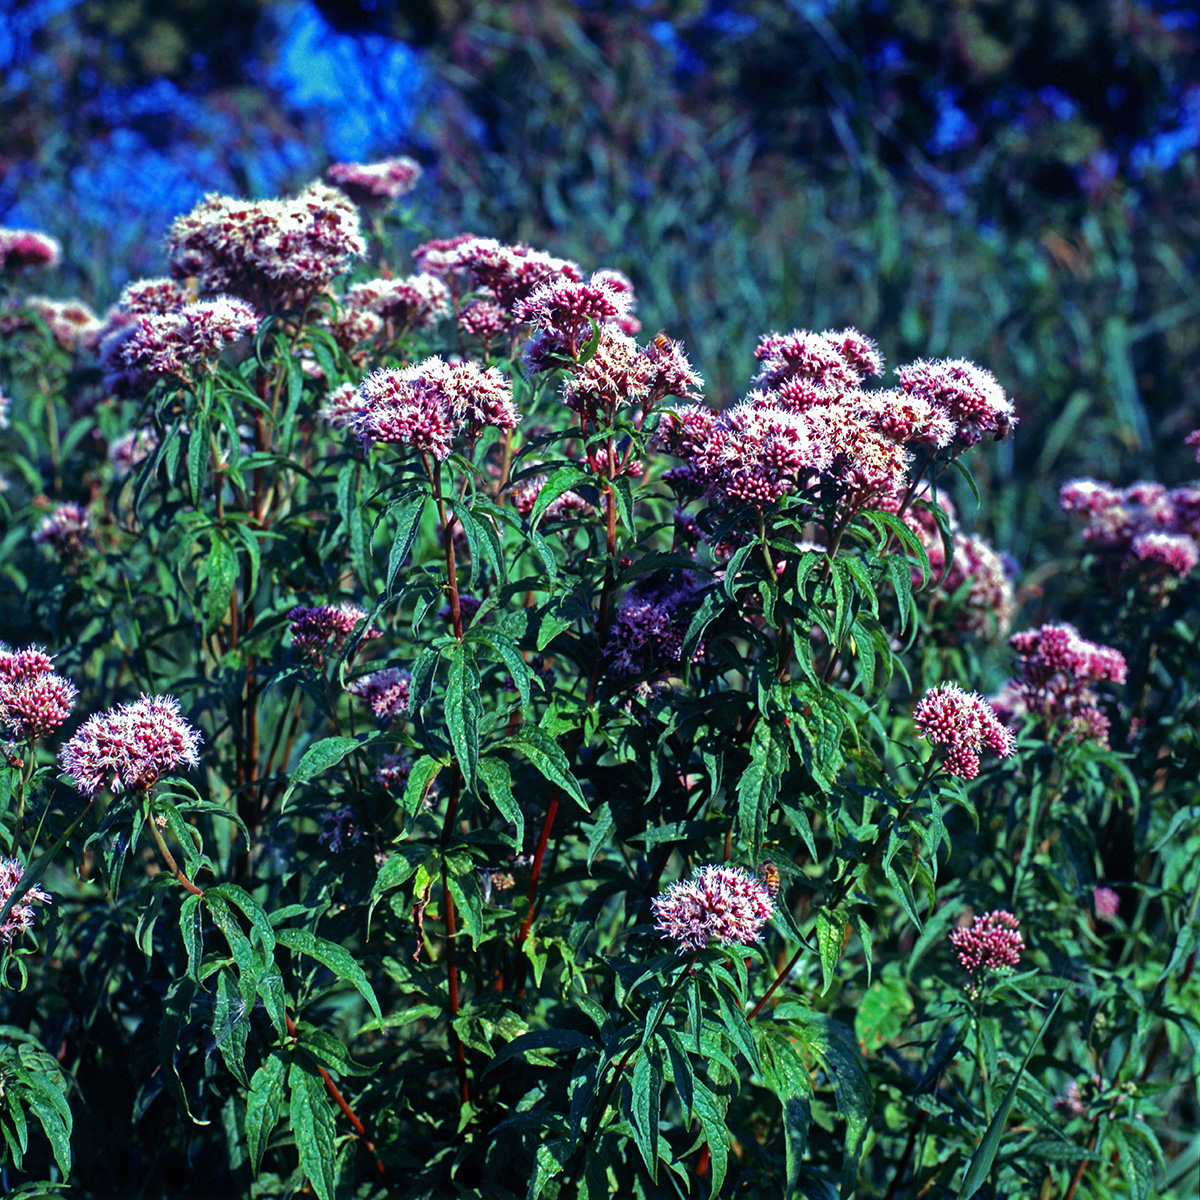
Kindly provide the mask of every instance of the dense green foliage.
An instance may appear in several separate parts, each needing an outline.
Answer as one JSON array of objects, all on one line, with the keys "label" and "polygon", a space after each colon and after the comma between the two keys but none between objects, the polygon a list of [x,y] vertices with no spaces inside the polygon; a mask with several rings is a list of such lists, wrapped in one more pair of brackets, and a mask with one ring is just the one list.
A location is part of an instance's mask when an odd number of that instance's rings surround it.
[{"label": "dense green foliage", "polygon": [[[951,678],[969,690],[1003,676],[1011,658],[987,637],[1001,620],[963,625],[968,587],[948,597],[928,559],[954,534],[947,512],[917,480],[966,481],[957,449],[916,455],[913,485],[898,507],[798,475],[775,502],[750,507],[673,494],[662,473],[680,464],[648,439],[678,400],[567,408],[558,392],[601,352],[599,326],[552,370],[530,375],[511,357],[526,331],[492,353],[448,322],[417,334],[388,324],[362,343],[345,335],[342,283],[298,307],[268,306],[254,338],[129,397],[91,404],[99,370],[85,345],[65,350],[41,317],[13,323],[0,349],[0,389],[12,402],[0,443],[6,479],[0,601],[10,646],[44,645],[81,691],[78,718],[146,694],[175,696],[203,739],[199,766],[85,799],[52,765],[62,737],[16,743],[2,776],[8,851],[53,898],[5,951],[0,1114],[10,1187],[69,1181],[83,1195],[362,1195],[518,1197],[735,1195],[890,1196],[1187,1196],[1198,1156],[1193,1062],[1200,1024],[1195,962],[1200,885],[1195,584],[1094,586],[1072,614],[1082,633],[1126,653],[1129,680],[1108,695],[1112,747],[1054,719],[1025,721],[1014,754],[958,779],[914,732],[911,710],[926,689]],[[462,350],[510,379],[521,422],[457,441],[446,459],[398,445],[363,449],[327,409],[341,382]],[[651,901],[694,864],[733,862],[753,874],[767,858],[781,874],[777,909],[760,943],[679,952],[653,928]],[[1026,948],[1017,972],[964,973],[946,937],[971,916],[998,909],[1018,914]],[[674,631],[619,670],[614,650],[623,613],[672,595]],[[365,671],[408,669],[408,706],[376,722],[352,689]],[[365,610],[340,636],[302,647],[293,607],[351,603]],[[75,540],[33,542],[47,508],[70,499],[88,507],[91,529]],[[127,474],[105,451],[140,427],[150,450]],[[402,263],[416,238],[393,227],[375,252]],[[1117,889],[1118,912],[1099,916],[1098,884]],[[926,525],[899,519],[913,503]]]}]

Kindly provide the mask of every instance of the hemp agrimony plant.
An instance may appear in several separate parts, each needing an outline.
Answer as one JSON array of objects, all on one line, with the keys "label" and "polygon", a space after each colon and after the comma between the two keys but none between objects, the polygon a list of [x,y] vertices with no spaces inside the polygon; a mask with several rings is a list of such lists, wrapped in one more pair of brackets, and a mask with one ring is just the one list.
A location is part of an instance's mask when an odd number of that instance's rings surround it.
[{"label": "hemp agrimony plant", "polygon": [[[396,161],[339,165],[295,199],[256,203],[212,195],[168,231],[169,277],[133,283],[105,316],[30,295],[23,276],[55,265],[38,234],[4,230],[0,378],[4,398],[0,821],[0,1116],[7,1190],[35,1194],[572,1197],[1166,1195],[1195,1159],[1195,1091],[1185,1078],[1200,1026],[1194,970],[1198,897],[1195,704],[1195,506],[1179,500],[1179,529],[1113,516],[1125,500],[1076,486],[1071,505],[1095,521],[1095,570],[1130,587],[1100,589],[1087,628],[1048,620],[1003,644],[1017,605],[1001,555],[962,527],[946,488],[970,486],[969,451],[1014,432],[1014,407],[988,370],[961,360],[907,363],[888,387],[879,349],[857,329],[764,335],[745,398],[719,409],[676,339],[639,337],[634,286],[627,277],[473,234],[419,241],[395,206],[420,170]],[[978,693],[1008,670],[1013,679],[989,702]]]}]

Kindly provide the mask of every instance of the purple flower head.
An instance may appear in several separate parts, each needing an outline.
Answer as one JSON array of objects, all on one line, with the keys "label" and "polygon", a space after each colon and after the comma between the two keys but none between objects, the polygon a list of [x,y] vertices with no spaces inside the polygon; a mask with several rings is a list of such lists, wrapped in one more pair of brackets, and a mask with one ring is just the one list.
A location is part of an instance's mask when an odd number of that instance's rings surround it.
[{"label": "purple flower head", "polygon": [[152,697],[145,694],[138,700],[90,717],[63,748],[59,756],[60,766],[83,795],[92,798],[107,784],[114,791],[149,791],[162,774],[182,766],[198,766],[201,735],[181,716],[179,701],[170,696]]},{"label": "purple flower head", "polygon": [[146,426],[128,432],[115,439],[109,446],[108,457],[118,478],[123,478],[129,475],[135,466],[144,461],[157,449],[159,442],[157,434],[152,427]]},{"label": "purple flower head", "polygon": [[1107,920],[1117,915],[1120,904],[1120,898],[1117,892],[1111,888],[1104,886],[1100,886],[1093,889],[1093,905],[1095,913],[1098,918]]},{"label": "purple flower head", "polygon": [[347,685],[347,691],[359,697],[380,721],[390,721],[409,711],[410,673],[406,670],[395,668],[385,668],[353,681]]},{"label": "purple flower head", "polygon": [[[34,917],[33,903],[51,903],[51,896],[39,886],[35,885],[28,888],[21,897],[12,907],[0,928],[0,942],[10,945],[19,935],[31,929]],[[0,909],[4,906],[17,888],[24,874],[25,868],[20,861],[10,858],[0,858]]]},{"label": "purple flower head", "polygon": [[[338,653],[358,623],[367,616],[365,610],[348,603],[337,606],[295,606],[288,613],[289,626],[292,636],[292,644],[315,663],[321,664],[327,655]],[[381,637],[381,632],[369,627],[364,635],[366,640]]]},{"label": "purple flower head", "polygon": [[360,389],[351,383],[344,383],[333,391],[324,405],[318,412],[318,416],[334,428],[343,429],[352,427],[364,403]]},{"label": "purple flower head", "polygon": [[[604,651],[605,674],[616,686],[625,686],[642,679],[656,679],[682,671],[683,642],[688,623],[687,611],[696,599],[697,587],[687,576],[657,584],[642,582],[629,589],[618,606]],[[703,661],[704,647],[701,642],[693,656],[693,661]]]},{"label": "purple flower head", "polygon": [[0,270],[16,270],[26,267],[51,267],[57,264],[61,257],[61,246],[57,240],[39,232],[29,230],[0,228]]},{"label": "purple flower head", "polygon": [[168,237],[173,277],[198,276],[201,295],[226,292],[244,297],[263,309],[303,307],[365,250],[356,208],[343,192],[318,182],[312,184],[294,200],[245,201],[213,194],[172,224]]},{"label": "purple flower head", "polygon": [[0,724],[7,727],[17,742],[29,742],[50,733],[63,723],[74,707],[78,692],[72,681],[52,671],[52,660],[36,647],[12,653],[0,645]]},{"label": "purple flower head", "polygon": [[848,340],[846,335],[853,333],[862,341],[853,343],[856,352],[865,350],[869,343],[854,331],[847,330],[838,335],[797,329],[786,335],[775,333],[764,335],[754,353],[761,363],[760,370],[753,382],[754,387],[769,390],[778,388],[788,380],[800,378],[834,396],[856,388],[860,382],[860,374],[852,364],[843,347]]},{"label": "purple flower head", "polygon": [[[587,362],[573,367],[562,388],[563,403],[592,423],[602,412],[611,418],[618,408],[643,402],[647,399],[656,370],[643,354],[632,338],[615,327],[601,326],[596,351]],[[531,352],[527,349],[526,358],[527,363]]]},{"label": "purple flower head", "polygon": [[677,881],[652,901],[656,929],[663,937],[674,941],[680,953],[699,951],[711,942],[727,945],[749,945],[759,940],[762,928],[774,911],[773,900],[762,882],[739,868],[725,865],[700,866],[687,881]]},{"label": "purple flower head", "polygon": [[1134,537],[1130,548],[1134,557],[1144,563],[1160,565],[1168,574],[1180,577],[1188,575],[1200,561],[1200,548],[1192,537],[1186,534],[1149,532]]},{"label": "purple flower head", "polygon": [[1000,441],[1016,423],[1013,405],[992,373],[964,360],[935,360],[917,362],[898,368],[897,375],[904,392],[927,400],[955,423],[955,442],[962,446],[971,447],[987,434]]},{"label": "purple flower head", "polygon": [[384,755],[373,774],[373,780],[391,792],[404,792],[413,765],[411,755],[403,750],[395,754]]},{"label": "purple flower head", "polygon": [[1094,740],[1107,745],[1108,719],[1098,706],[1099,699],[1093,684],[1105,682],[1120,684],[1126,680],[1127,664],[1120,651],[1084,640],[1071,625],[1047,625],[1015,634],[1008,640],[1019,656],[1013,682],[1027,712],[1038,715],[1052,725],[1066,725],[1078,740]]},{"label": "purple flower head", "polygon": [[391,321],[403,329],[420,329],[432,327],[438,319],[450,315],[450,294],[445,282],[431,274],[419,274],[402,279],[375,279],[353,285],[346,291],[345,302],[348,307],[370,311],[385,320]]},{"label": "purple flower head", "polygon": [[188,378],[195,367],[214,363],[226,346],[254,333],[258,326],[258,316],[246,301],[226,296],[220,296],[214,299],[192,303],[181,309],[160,314],[141,315],[125,333],[119,344],[113,347],[115,357],[128,369],[150,375],[175,375]]},{"label": "purple flower head", "polygon": [[55,508],[42,522],[32,539],[35,543],[49,545],[60,559],[69,559],[82,554],[86,539],[91,535],[91,523],[86,509],[78,503],[69,502]]},{"label": "purple flower head", "polygon": [[970,926],[961,926],[950,932],[949,940],[956,949],[961,966],[976,980],[990,972],[1007,973],[1018,965],[1024,945],[1017,917],[1007,911],[996,910],[985,915],[975,917]]},{"label": "purple flower head", "polygon": [[913,719],[919,733],[936,746],[944,747],[943,764],[948,773],[968,780],[976,777],[980,769],[980,751],[985,747],[1002,758],[1011,755],[1015,748],[1013,736],[1001,723],[990,705],[976,694],[967,692],[952,683],[929,689],[914,710]]},{"label": "purple flower head", "polygon": [[127,285],[122,292],[118,302],[119,309],[130,315],[160,315],[177,311],[194,302],[197,298],[191,286],[186,281],[163,277],[135,281]]},{"label": "purple flower head", "polygon": [[322,830],[318,837],[320,844],[335,852],[339,851],[347,845],[356,845],[361,841],[362,835],[357,816],[351,808],[343,806],[333,810],[329,810],[322,815]]},{"label": "purple flower head", "polygon": [[380,202],[394,201],[414,188],[422,172],[420,164],[405,155],[369,164],[338,162],[327,168],[326,176],[329,181],[348,195],[355,203],[366,206]]},{"label": "purple flower head", "polygon": [[454,437],[462,435],[475,440],[487,426],[512,430],[519,423],[519,413],[513,401],[510,381],[494,367],[485,369],[471,362],[449,364],[436,356],[403,370],[377,370],[361,386],[363,405],[354,425],[359,440],[365,445],[376,442],[408,445],[443,461],[450,454]]},{"label": "purple flower head", "polygon": [[1200,429],[1197,429],[1188,435],[1184,440],[1185,445],[1196,447],[1196,461],[1200,464]]},{"label": "purple flower head", "polygon": [[62,301],[39,296],[21,297],[19,304],[0,312],[0,332],[9,333],[36,328],[35,318],[45,323],[55,342],[65,350],[75,353],[84,351],[93,352],[97,349],[104,326],[95,313],[87,304],[77,300]]}]

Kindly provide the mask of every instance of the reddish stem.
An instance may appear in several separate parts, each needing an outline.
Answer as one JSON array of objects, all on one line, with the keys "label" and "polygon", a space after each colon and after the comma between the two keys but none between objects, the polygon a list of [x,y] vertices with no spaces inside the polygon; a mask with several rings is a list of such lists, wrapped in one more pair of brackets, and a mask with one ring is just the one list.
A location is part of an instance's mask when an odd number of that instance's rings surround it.
[{"label": "reddish stem", "polygon": [[459,789],[457,783],[449,798],[441,837],[443,902],[446,933],[446,957],[448,992],[448,1037],[455,1055],[461,1101],[464,1105],[470,1103],[470,1092],[466,1066],[465,1049],[454,1027],[460,1008],[456,943],[457,935],[455,906],[448,884],[448,870],[446,860],[446,853],[453,828],[459,797]]}]

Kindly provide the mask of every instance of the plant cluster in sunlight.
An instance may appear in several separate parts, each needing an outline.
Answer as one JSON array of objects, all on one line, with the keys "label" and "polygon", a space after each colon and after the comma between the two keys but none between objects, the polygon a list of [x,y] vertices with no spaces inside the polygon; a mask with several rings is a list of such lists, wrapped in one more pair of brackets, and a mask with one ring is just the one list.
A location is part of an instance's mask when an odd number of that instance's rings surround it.
[{"label": "plant cluster in sunlight", "polygon": [[414,229],[399,205],[421,172],[405,159],[337,166],[293,199],[251,202],[213,194],[170,226],[167,277],[133,283],[105,315],[33,293],[58,251],[36,232],[0,230],[0,614],[0,1122],[8,1193],[165,1196],[642,1197],[1181,1197],[1195,1168],[1200,992],[1194,976],[1200,895],[1197,558],[1200,487],[1069,485],[1062,503],[1089,523],[1068,557],[1095,582],[1087,609],[1013,633],[1019,601],[1002,553],[966,528],[946,492],[975,493],[965,460],[1020,432],[1006,389],[986,367],[950,357],[888,367],[870,336],[853,328],[763,333],[740,400],[718,408],[679,339],[641,330],[634,287],[621,272],[469,233],[440,238]]}]

